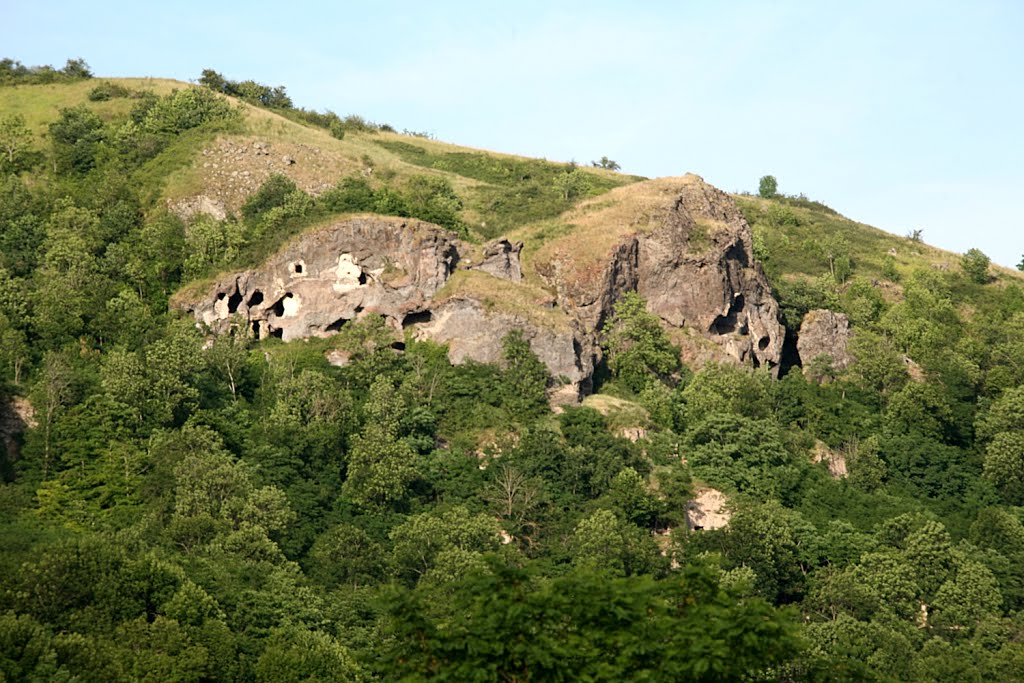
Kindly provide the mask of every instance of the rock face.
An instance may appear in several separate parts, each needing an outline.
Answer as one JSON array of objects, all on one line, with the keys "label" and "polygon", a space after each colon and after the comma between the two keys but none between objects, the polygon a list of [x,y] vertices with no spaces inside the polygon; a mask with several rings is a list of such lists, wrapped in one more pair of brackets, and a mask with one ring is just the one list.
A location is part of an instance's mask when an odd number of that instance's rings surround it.
[{"label": "rock face", "polygon": [[[776,367],[781,359],[785,331],[780,321],[778,304],[771,294],[768,282],[752,254],[750,228],[730,197],[694,176],[648,183],[663,192],[668,182],[669,196],[653,205],[634,199],[641,206],[631,225],[609,225],[621,235],[608,252],[608,259],[590,264],[585,270],[564,261],[574,257],[569,249],[540,269],[540,273],[557,292],[559,305],[575,314],[585,329],[598,330],[612,313],[613,304],[623,292],[635,290],[647,300],[648,310],[658,315],[669,327],[691,328],[720,345],[728,355],[740,362]],[[623,220],[618,214],[609,215],[608,222]]]},{"label": "rock face", "polygon": [[784,335],[776,303],[759,265],[752,259],[750,230],[730,197],[693,176],[637,184],[635,192],[647,203],[635,207],[635,196],[610,194],[616,213],[596,225],[597,245],[588,244],[586,234],[570,234],[556,256],[533,266],[544,287],[526,279],[520,257],[524,242],[499,239],[475,249],[439,227],[414,220],[369,216],[352,218],[301,236],[255,269],[224,277],[208,290],[176,303],[218,333],[227,330],[236,321],[244,321],[258,338],[274,335],[284,340],[331,335],[355,317],[374,314],[384,316],[394,330],[448,344],[451,361],[500,361],[502,337],[518,328],[555,379],[552,402],[575,402],[590,390],[592,372],[601,352],[597,338],[617,299],[625,292],[637,290],[667,327],[693,330],[740,363],[778,366]]},{"label": "rock face", "polygon": [[25,398],[15,397],[11,399],[0,399],[0,445],[9,463],[17,459],[19,452],[20,435],[28,428],[36,426],[33,407]]},{"label": "rock face", "polygon": [[580,344],[571,329],[560,329],[538,325],[523,317],[513,313],[489,311],[478,302],[468,299],[457,299],[445,302],[431,312],[429,320],[417,325],[416,336],[449,345],[449,359],[454,363],[460,363],[468,359],[484,363],[497,363],[501,361],[503,336],[514,330],[521,329],[532,350],[547,367],[557,381],[551,397],[553,404],[573,403],[578,400],[582,385],[589,381],[593,368],[589,358],[580,352]]},{"label": "rock face", "polygon": [[802,321],[798,335],[797,346],[802,365],[806,368],[814,359],[824,355],[830,356],[832,360],[832,367],[837,370],[843,370],[855,360],[847,348],[851,333],[847,316],[825,309],[817,309],[807,313]]},{"label": "rock face", "polygon": [[488,273],[502,279],[519,282],[523,279],[520,257],[520,253],[523,247],[523,241],[513,243],[503,238],[488,243],[484,247],[484,260],[479,264],[470,267]]},{"label": "rock face", "polygon": [[697,491],[694,499],[688,503],[686,508],[687,524],[691,531],[720,529],[728,525],[732,515],[727,506],[728,500],[724,493],[716,489],[706,488]]},{"label": "rock face", "polygon": [[352,219],[307,235],[278,252],[258,270],[239,273],[218,282],[204,299],[189,303],[184,307],[215,331],[225,331],[234,315],[242,316],[257,338],[273,336],[286,340],[331,335],[364,311],[386,315],[397,327],[408,316],[423,311],[454,269],[458,259],[454,237],[439,227],[417,221],[372,217]]}]

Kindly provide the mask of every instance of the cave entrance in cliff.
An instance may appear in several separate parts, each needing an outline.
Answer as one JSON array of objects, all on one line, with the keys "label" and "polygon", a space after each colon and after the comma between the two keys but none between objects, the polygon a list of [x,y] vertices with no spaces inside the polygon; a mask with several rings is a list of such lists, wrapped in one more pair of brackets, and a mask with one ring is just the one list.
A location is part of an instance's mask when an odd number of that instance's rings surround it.
[{"label": "cave entrance in cliff", "polygon": [[232,314],[236,313],[243,299],[242,295],[236,286],[234,293],[228,298],[228,313]]},{"label": "cave entrance in cliff", "polygon": [[261,290],[257,289],[253,293],[250,297],[246,305],[251,308],[252,307],[260,305],[264,300],[264,296]]},{"label": "cave entrance in cliff", "polygon": [[432,313],[428,310],[406,314],[402,320],[402,327],[404,328],[418,324],[425,324],[432,321]]},{"label": "cave entrance in cliff", "polygon": [[743,310],[745,304],[743,294],[737,294],[732,302],[726,315],[717,316],[710,327],[709,332],[718,335],[723,336],[738,332],[742,334],[746,333],[746,325],[739,322],[739,317]]},{"label": "cave entrance in cliff", "polygon": [[270,311],[277,317],[283,317],[285,312],[285,300],[293,297],[292,292],[287,292],[270,307]]},{"label": "cave entrance in cliff", "polygon": [[261,337],[260,322],[255,320],[251,322],[251,328],[253,335],[254,339],[258,341]]},{"label": "cave entrance in cliff", "polygon": [[342,316],[330,324],[325,328],[325,332],[337,332],[341,330],[343,326],[347,323],[349,319]]}]

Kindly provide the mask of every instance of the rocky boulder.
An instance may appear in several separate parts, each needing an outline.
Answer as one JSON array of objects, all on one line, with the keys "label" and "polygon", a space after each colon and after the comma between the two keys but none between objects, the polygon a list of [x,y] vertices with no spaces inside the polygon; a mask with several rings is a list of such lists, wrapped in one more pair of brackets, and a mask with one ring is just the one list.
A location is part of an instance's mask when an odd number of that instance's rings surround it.
[{"label": "rocky boulder", "polygon": [[848,343],[851,336],[849,321],[846,315],[825,309],[816,309],[807,313],[801,323],[798,335],[797,347],[802,366],[807,369],[814,360],[823,356],[830,357],[832,367],[836,370],[846,369],[855,359],[848,350]]},{"label": "rocky boulder", "polygon": [[488,242],[483,249],[483,260],[478,264],[471,265],[470,268],[488,273],[499,278],[519,283],[523,279],[520,258],[520,253],[523,247],[523,241],[513,243],[504,238]]}]

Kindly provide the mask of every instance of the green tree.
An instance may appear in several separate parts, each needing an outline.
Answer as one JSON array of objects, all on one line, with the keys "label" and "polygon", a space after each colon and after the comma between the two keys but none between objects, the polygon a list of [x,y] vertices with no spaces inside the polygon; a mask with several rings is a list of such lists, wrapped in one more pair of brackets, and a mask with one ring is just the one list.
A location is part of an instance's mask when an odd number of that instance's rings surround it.
[{"label": "green tree", "polygon": [[358,683],[367,679],[347,649],[329,634],[297,627],[287,627],[275,631],[267,641],[266,647],[256,663],[254,680],[260,683]]},{"label": "green tree", "polygon": [[405,402],[395,391],[391,380],[381,376],[371,386],[370,395],[364,408],[367,418],[363,428],[353,439],[348,458],[347,477],[342,487],[342,497],[362,507],[392,506],[400,503],[408,495],[408,487],[416,476],[416,452],[401,435],[401,419],[406,407]]},{"label": "green tree", "polygon": [[97,148],[104,138],[104,122],[94,113],[83,104],[76,107],[61,109],[59,119],[49,125],[49,132],[54,149],[56,167],[58,171],[84,173],[95,167]]},{"label": "green tree", "polygon": [[776,178],[771,175],[767,175],[760,178],[758,192],[760,197],[767,199],[773,198],[777,196],[778,187]]},{"label": "green tree", "polygon": [[0,168],[6,171],[17,171],[20,167],[20,163],[31,146],[33,137],[25,121],[24,117],[18,114],[0,115],[0,153],[2,153]]},{"label": "green tree", "polygon": [[648,531],[618,517],[611,510],[601,509],[580,521],[576,527],[570,544],[575,565],[608,572],[616,576],[629,576],[650,573],[658,569],[659,559],[658,550]]},{"label": "green tree", "polygon": [[617,171],[621,169],[621,165],[606,156],[602,156],[599,160],[590,162],[592,166],[613,171]]},{"label": "green tree", "polygon": [[520,330],[512,330],[502,340],[502,358],[505,368],[502,389],[502,402],[518,419],[527,420],[541,414],[547,410],[546,390],[550,379],[550,374],[546,366],[539,360]]},{"label": "green tree", "polygon": [[590,188],[590,182],[585,173],[577,168],[569,168],[564,172],[557,175],[554,180],[554,186],[563,200],[568,201],[572,200],[586,193]]},{"label": "green tree", "polygon": [[656,379],[669,380],[681,367],[678,347],[672,344],[661,325],[660,318],[646,311],[646,301],[635,292],[627,292],[615,303],[613,316],[604,327],[604,345],[608,353],[608,366],[617,380],[634,393],[640,393],[648,384]]},{"label": "green tree", "polygon": [[389,533],[392,544],[391,564],[397,576],[409,582],[418,581],[437,569],[440,561],[454,553],[465,554],[481,559],[483,553],[497,550],[499,543],[498,528],[493,518],[483,514],[472,515],[465,507],[458,506],[443,512],[431,512],[414,515]]},{"label": "green tree", "polygon": [[973,282],[980,284],[985,284],[989,279],[989,274],[990,258],[977,248],[971,248],[961,258],[960,265],[965,275]]},{"label": "green tree", "polygon": [[423,681],[649,681],[653,682],[724,681],[751,679],[795,657],[799,644],[790,618],[756,597],[742,600],[719,585],[712,571],[688,567],[671,579],[656,582],[648,577],[609,578],[606,574],[577,568],[555,579],[541,579],[526,570],[492,565],[487,572],[475,573],[444,593],[428,585],[392,594],[378,672],[384,680]]}]

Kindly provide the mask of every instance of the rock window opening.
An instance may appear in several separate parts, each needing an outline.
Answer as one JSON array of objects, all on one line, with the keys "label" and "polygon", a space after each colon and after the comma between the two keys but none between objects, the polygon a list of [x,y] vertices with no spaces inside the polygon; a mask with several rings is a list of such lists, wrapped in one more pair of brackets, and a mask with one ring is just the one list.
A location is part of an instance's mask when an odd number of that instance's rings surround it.
[{"label": "rock window opening", "polygon": [[264,301],[264,297],[263,293],[259,290],[255,290],[252,295],[247,302],[247,306],[250,307],[256,306],[260,304]]},{"label": "rock window opening", "polygon": [[235,291],[228,299],[228,313],[233,314],[237,312],[238,308],[241,303],[243,298],[237,287]]},{"label": "rock window opening", "polygon": [[294,264],[294,272],[297,274],[302,274],[303,272],[303,266],[301,263],[298,263]]},{"label": "rock window opening", "polygon": [[279,317],[283,317],[285,309],[284,301],[293,297],[292,292],[287,292],[284,296],[279,299],[276,303],[274,303],[270,310],[272,311],[275,316]]}]

